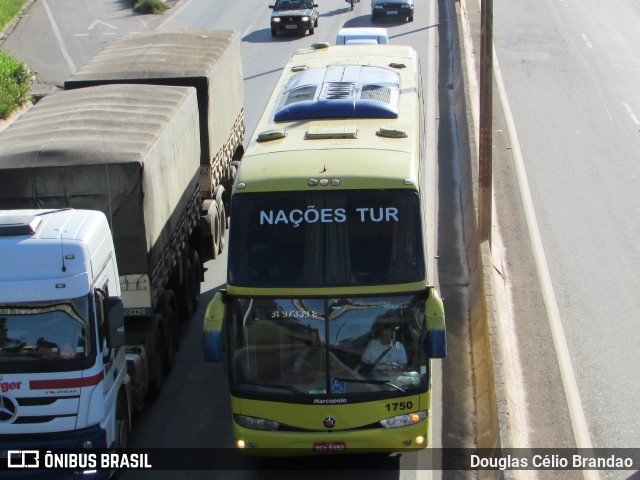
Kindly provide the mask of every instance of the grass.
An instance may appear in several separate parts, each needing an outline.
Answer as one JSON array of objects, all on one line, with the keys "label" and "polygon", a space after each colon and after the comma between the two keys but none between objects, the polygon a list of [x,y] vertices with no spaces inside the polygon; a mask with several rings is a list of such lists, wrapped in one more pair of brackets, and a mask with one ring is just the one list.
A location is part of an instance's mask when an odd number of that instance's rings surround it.
[{"label": "grass", "polygon": [[3,31],[6,26],[10,23],[21,10],[23,6],[27,3],[27,0],[0,0],[0,31]]},{"label": "grass", "polygon": [[33,79],[33,75],[30,69],[24,62],[17,60],[5,51],[0,50],[0,119],[6,119],[12,112],[30,99],[29,94]]}]

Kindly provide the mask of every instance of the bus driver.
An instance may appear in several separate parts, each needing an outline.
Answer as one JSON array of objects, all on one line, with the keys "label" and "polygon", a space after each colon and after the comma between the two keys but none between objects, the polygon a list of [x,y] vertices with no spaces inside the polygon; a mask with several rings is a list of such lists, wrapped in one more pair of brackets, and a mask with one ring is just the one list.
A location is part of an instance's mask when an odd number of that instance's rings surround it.
[{"label": "bus driver", "polygon": [[394,368],[404,367],[408,363],[405,349],[401,342],[397,341],[393,338],[395,330],[394,324],[386,322],[383,315],[376,320],[373,329],[374,338],[369,342],[361,359],[361,363],[357,368],[358,371],[378,370],[386,370]]}]

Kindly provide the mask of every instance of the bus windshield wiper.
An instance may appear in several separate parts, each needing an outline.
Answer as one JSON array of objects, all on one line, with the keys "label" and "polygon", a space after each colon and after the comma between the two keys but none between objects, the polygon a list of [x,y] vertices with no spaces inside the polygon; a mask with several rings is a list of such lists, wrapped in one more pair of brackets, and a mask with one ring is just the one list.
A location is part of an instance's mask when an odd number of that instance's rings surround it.
[{"label": "bus windshield wiper", "polygon": [[391,387],[403,393],[406,393],[406,390],[395,384],[387,380],[365,380],[357,379],[339,378],[335,378],[334,380],[347,382],[367,384],[382,385]]}]

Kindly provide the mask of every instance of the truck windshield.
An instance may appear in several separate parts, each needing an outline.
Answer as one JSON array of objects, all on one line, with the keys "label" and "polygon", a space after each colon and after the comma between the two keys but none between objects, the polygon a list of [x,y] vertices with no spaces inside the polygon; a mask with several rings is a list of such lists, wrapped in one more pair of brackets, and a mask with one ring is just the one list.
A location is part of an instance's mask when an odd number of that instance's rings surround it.
[{"label": "truck windshield", "polygon": [[0,304],[0,361],[3,365],[2,370],[8,372],[38,371],[44,362],[52,366],[46,367],[49,371],[54,364],[63,369],[72,369],[90,355],[91,351],[89,320],[89,300],[87,296],[59,303]]},{"label": "truck windshield", "polygon": [[228,283],[235,286],[270,287],[310,287],[393,284],[415,282],[424,279],[425,274],[419,197],[414,191],[352,191],[314,195],[307,192],[288,192],[280,194],[240,194],[233,196],[229,248]]},{"label": "truck windshield", "polygon": [[383,394],[426,390],[428,383],[428,363],[424,345],[425,327],[424,301],[420,295],[377,297],[276,299],[272,298],[232,298],[231,303],[232,319],[230,332],[232,388],[235,392],[253,396],[290,396],[295,401],[308,397],[373,393]]}]

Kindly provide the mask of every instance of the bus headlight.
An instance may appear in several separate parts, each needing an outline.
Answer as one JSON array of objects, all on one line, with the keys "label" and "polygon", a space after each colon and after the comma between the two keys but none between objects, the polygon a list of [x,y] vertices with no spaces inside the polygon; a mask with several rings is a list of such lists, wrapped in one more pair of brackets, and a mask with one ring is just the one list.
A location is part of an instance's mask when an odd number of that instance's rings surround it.
[{"label": "bus headlight", "polygon": [[406,426],[415,424],[427,419],[428,411],[419,411],[388,418],[380,421],[381,425],[386,428],[393,428]]},{"label": "bus headlight", "polygon": [[260,430],[277,430],[279,427],[279,422],[269,420],[260,418],[241,415],[234,415],[235,421],[241,426],[248,428]]}]

